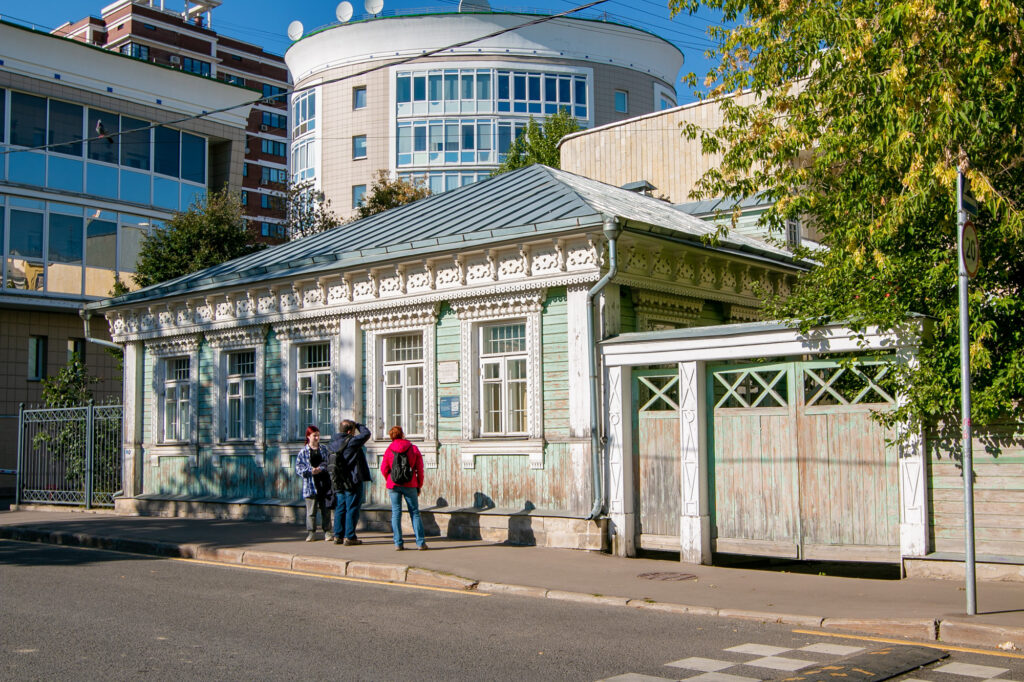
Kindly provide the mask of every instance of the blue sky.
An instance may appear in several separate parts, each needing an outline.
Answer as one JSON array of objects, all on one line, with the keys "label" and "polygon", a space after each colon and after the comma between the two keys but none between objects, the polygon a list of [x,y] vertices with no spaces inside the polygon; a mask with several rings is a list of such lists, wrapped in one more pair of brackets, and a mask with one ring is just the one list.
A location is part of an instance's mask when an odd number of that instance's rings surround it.
[{"label": "blue sky", "polygon": [[[268,0],[223,0],[223,4],[213,11],[213,26],[218,32],[260,45],[274,53],[283,54],[289,44],[285,29],[291,21],[298,20],[309,30],[335,22],[336,0],[301,0],[297,2],[284,2]],[[673,43],[683,52],[685,60],[681,75],[693,70],[703,78],[709,67],[703,52],[712,45],[705,31],[715,18],[709,12],[692,16],[684,15],[670,20],[666,0],[609,0],[580,15],[590,18],[608,15],[607,19],[649,31]],[[0,14],[4,19],[31,24],[42,30],[49,30],[66,22],[90,15],[99,16],[101,8],[113,0],[46,0],[29,3],[10,0],[0,0]],[[491,0],[491,7],[497,10],[559,12],[584,4],[584,0],[532,0],[529,6],[499,0]],[[459,0],[384,0],[384,14],[397,10],[404,11],[453,10]],[[695,100],[689,88],[677,82],[676,87],[680,104]],[[355,20],[366,16],[362,0],[352,0]],[[166,9],[179,10],[184,7],[184,0],[164,0]]]}]

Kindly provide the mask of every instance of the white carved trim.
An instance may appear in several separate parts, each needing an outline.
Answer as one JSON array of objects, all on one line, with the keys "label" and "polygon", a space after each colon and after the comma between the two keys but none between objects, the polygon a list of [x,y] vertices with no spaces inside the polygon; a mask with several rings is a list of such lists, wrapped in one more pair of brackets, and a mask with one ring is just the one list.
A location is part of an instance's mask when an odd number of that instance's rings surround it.
[{"label": "white carved trim", "polygon": [[197,333],[192,335],[171,337],[148,341],[146,343],[146,351],[150,354],[157,358],[190,356],[198,350],[200,337]]},{"label": "white carved trim", "polygon": [[699,317],[704,307],[704,302],[702,298],[675,295],[638,289],[634,289],[632,295],[637,321],[637,331],[648,331],[660,328],[666,324],[672,327],[688,327],[693,325]]},{"label": "white carved trim", "polygon": [[703,364],[695,362],[679,363],[679,412],[680,416],[681,500],[680,538],[681,560],[689,563],[706,564],[711,562],[711,549],[707,452],[705,382]]},{"label": "white carved trim", "polygon": [[422,332],[424,376],[424,440],[428,442],[437,441],[436,379],[436,328],[438,309],[436,304],[429,305],[412,306],[373,315],[360,316],[358,319],[366,335],[366,386],[367,400],[365,420],[373,435],[373,439],[383,441],[387,439],[386,430],[391,427],[383,421],[384,410],[382,385],[383,379],[383,344],[386,337],[394,334],[416,332]]},{"label": "white carved trim", "polygon": [[[194,467],[198,466],[198,416],[199,372],[200,356],[198,335],[190,335],[145,342],[146,354],[152,357],[153,364],[150,403],[152,419],[151,439],[155,448],[171,447],[177,449],[188,447],[189,466]],[[164,443],[164,402],[167,360],[177,357],[187,357],[189,361],[189,401],[190,413],[189,438],[187,442]],[[154,466],[159,466],[159,456],[182,456],[181,454],[165,455],[153,453],[151,461]]]},{"label": "white carved trim", "polygon": [[575,286],[567,289],[567,329],[568,373],[569,435],[574,438],[589,438],[591,430],[589,354],[594,352],[594,348],[588,344],[587,325],[588,288]]},{"label": "white carved trim", "polygon": [[460,449],[460,457],[463,469],[475,469],[475,458],[482,456],[525,456],[529,458],[529,469],[543,469],[544,441],[535,439],[521,440],[498,439],[476,440],[463,443]]},{"label": "white carved trim", "polygon": [[[219,468],[221,455],[227,452],[226,448],[232,448],[229,454],[236,455],[248,454],[252,456],[256,465],[263,468],[266,445],[265,426],[266,326],[259,326],[207,332],[206,343],[213,349],[214,379],[212,392],[213,408],[213,440],[212,465]],[[228,440],[226,432],[227,428],[225,416],[227,412],[226,395],[228,354],[232,352],[254,350],[256,430],[254,442]]]}]

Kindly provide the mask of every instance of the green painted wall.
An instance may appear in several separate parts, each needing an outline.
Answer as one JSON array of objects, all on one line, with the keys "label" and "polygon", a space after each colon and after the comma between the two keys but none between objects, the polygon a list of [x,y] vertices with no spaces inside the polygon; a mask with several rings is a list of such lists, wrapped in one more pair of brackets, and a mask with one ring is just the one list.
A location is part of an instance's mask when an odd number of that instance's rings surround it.
[{"label": "green painted wall", "polygon": [[568,312],[567,293],[564,287],[550,289],[543,307],[541,321],[541,334],[542,346],[541,363],[544,433],[547,441],[568,438],[569,434],[568,379]]}]

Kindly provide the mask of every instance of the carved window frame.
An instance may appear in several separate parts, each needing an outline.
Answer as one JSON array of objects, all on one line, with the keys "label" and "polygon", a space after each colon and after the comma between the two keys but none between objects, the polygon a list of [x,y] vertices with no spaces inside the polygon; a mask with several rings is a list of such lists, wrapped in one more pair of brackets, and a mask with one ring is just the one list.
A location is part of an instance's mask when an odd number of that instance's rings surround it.
[{"label": "carved window frame", "polygon": [[[225,456],[251,456],[258,467],[263,467],[266,447],[265,408],[266,364],[266,326],[253,326],[206,333],[206,343],[213,351],[214,378],[212,391],[213,395],[213,466],[220,466],[220,457]],[[229,354],[240,351],[255,351],[255,391],[256,431],[254,440],[227,439],[227,379]]]},{"label": "carved window frame", "polygon": [[438,447],[437,436],[436,334],[438,305],[432,304],[405,307],[373,314],[361,315],[357,318],[365,338],[366,422],[373,435],[373,440],[367,447],[369,452],[376,456],[382,455],[388,441],[386,431],[391,426],[383,422],[384,406],[383,346],[386,338],[390,336],[421,332],[423,341],[424,389],[424,437],[409,439],[420,448],[426,468],[436,468]]},{"label": "carved window frame", "polygon": [[[462,468],[475,468],[475,457],[483,455],[517,455],[529,457],[531,469],[543,469],[544,434],[543,429],[543,396],[541,321],[546,288],[453,301],[451,305],[461,323],[461,362],[466,371],[461,385],[462,421]],[[481,436],[480,405],[480,329],[487,325],[525,320],[527,349],[527,434],[523,436]]]},{"label": "carved window frame", "polygon": [[341,364],[339,360],[341,352],[341,316],[336,315],[307,319],[293,320],[274,324],[273,328],[280,345],[281,377],[281,421],[278,441],[281,445],[281,466],[288,469],[291,465],[291,454],[304,443],[304,436],[299,434],[298,414],[299,408],[297,399],[298,389],[297,379],[298,357],[300,347],[307,344],[329,343],[331,356],[331,421],[334,428],[340,423],[341,383]]},{"label": "carved window frame", "polygon": [[[160,457],[188,457],[189,466],[194,467],[198,465],[197,449],[198,445],[198,412],[200,335],[189,335],[149,341],[145,345],[146,352],[153,357],[151,393],[151,442],[146,448],[151,456],[151,464],[158,467]],[[168,362],[183,357],[189,359],[189,437],[187,441],[175,441],[165,442],[164,437],[164,401]]]}]

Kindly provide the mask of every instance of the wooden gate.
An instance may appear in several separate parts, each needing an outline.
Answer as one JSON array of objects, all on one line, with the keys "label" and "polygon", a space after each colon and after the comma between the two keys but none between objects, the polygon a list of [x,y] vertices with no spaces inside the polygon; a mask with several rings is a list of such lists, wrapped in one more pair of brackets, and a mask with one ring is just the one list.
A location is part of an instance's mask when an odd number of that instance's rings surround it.
[{"label": "wooden gate", "polygon": [[888,362],[865,362],[846,367],[831,361],[715,366],[707,371],[712,469],[714,551],[807,559],[835,559],[869,561],[899,561],[899,500],[896,450],[885,441],[889,435],[871,412],[890,409],[894,402]]},{"label": "wooden gate", "polygon": [[669,369],[647,370],[633,370],[632,378],[635,403],[634,418],[634,477],[637,489],[637,527],[638,547],[647,549],[679,551],[680,546],[681,480],[679,386],[679,373],[676,367]]}]

